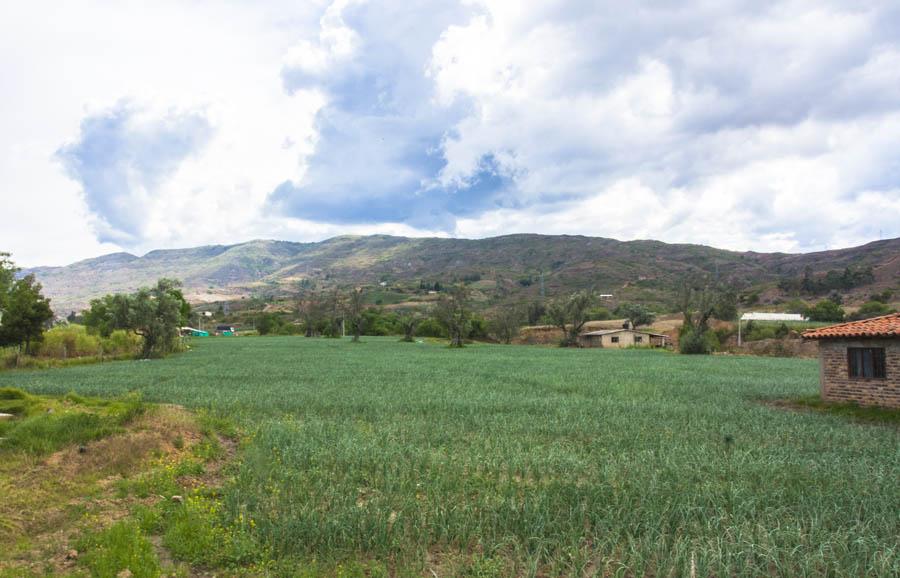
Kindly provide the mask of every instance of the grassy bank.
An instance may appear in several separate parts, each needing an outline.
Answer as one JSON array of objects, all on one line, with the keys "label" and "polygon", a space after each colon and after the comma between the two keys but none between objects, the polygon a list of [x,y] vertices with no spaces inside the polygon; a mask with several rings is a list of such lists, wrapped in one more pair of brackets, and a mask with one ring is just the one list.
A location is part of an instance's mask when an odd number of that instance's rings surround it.
[{"label": "grassy bank", "polygon": [[571,350],[477,345],[456,352],[435,344],[402,344],[391,338],[366,338],[364,342],[283,338],[195,341],[193,350],[164,360],[120,362],[50,371],[8,372],[0,375],[0,385],[17,385],[36,392],[116,395],[137,389],[145,399],[225,412],[251,432],[240,468],[223,490],[220,513],[258,549],[250,558],[277,574],[287,568],[330,574],[341,572],[456,575],[688,575],[693,560],[698,575],[896,575],[899,569],[900,435],[896,427],[864,424],[828,413],[787,411],[758,401],[813,395],[818,390],[816,361],[728,356],[682,356],[652,351]]}]

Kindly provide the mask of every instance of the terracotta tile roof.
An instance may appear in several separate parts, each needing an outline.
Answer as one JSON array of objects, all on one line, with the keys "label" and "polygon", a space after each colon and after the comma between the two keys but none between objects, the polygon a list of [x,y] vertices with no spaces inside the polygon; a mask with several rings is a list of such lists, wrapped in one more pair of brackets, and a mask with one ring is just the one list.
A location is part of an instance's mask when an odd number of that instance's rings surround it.
[{"label": "terracotta tile roof", "polygon": [[850,322],[807,331],[802,334],[803,339],[855,338],[900,337],[900,313],[893,314],[857,321]]}]

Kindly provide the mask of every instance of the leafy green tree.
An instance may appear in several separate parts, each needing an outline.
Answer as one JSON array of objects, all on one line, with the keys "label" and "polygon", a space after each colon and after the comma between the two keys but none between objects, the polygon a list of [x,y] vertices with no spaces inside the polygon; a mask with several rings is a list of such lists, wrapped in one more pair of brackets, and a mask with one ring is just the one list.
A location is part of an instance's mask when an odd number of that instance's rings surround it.
[{"label": "leafy green tree", "polygon": [[349,325],[352,333],[354,342],[358,342],[363,331],[365,322],[365,317],[363,316],[364,306],[364,293],[362,288],[358,287],[350,292],[346,301],[345,314],[345,318]]},{"label": "leafy green tree", "polygon": [[440,323],[435,317],[426,317],[421,320],[416,329],[416,335],[422,337],[446,338],[448,335],[442,323]]},{"label": "leafy green tree", "polygon": [[463,285],[455,285],[442,292],[441,298],[437,302],[434,312],[435,319],[443,326],[450,338],[452,347],[463,347],[465,339],[468,335],[470,329],[472,316],[469,303],[470,291]]},{"label": "leafy green tree", "polygon": [[716,303],[715,294],[706,286],[699,288],[686,281],[683,283],[679,298],[679,309],[684,317],[679,338],[679,348],[682,353],[693,354],[707,354],[711,351],[709,332],[709,321],[714,315]]},{"label": "leafy green tree", "polygon": [[130,299],[129,325],[132,330],[143,339],[142,357],[147,358],[164,355],[175,349],[180,327],[188,321],[182,316],[185,310],[183,296],[179,288],[180,282],[168,279],[160,279],[155,286],[138,290]]},{"label": "leafy green tree", "polygon": [[793,299],[785,304],[785,311],[788,313],[802,314],[804,317],[808,317],[809,311],[809,305],[804,301],[800,299]]},{"label": "leafy green tree", "polygon": [[255,327],[260,335],[267,335],[277,333],[279,332],[282,326],[282,321],[278,315],[270,312],[271,313],[263,313],[257,316],[254,322]]},{"label": "leafy green tree", "polygon": [[130,318],[132,307],[132,296],[124,294],[109,294],[103,297],[91,300],[89,309],[83,311],[82,318],[85,325],[91,331],[99,334],[103,337],[109,337],[113,331],[121,329],[131,329]]},{"label": "leafy green tree", "polygon": [[421,316],[413,312],[411,313],[405,313],[400,316],[398,320],[400,326],[403,332],[403,336],[402,341],[407,342],[413,342],[416,334],[416,329],[422,320]]},{"label": "leafy green tree", "polygon": [[871,301],[877,301],[885,304],[889,304],[894,295],[893,291],[889,289],[885,289],[885,290],[879,293],[871,295]]},{"label": "leafy green tree", "polygon": [[534,301],[529,303],[527,309],[527,317],[528,325],[536,325],[539,323],[546,313],[546,306],[540,301]]},{"label": "leafy green tree", "polygon": [[843,308],[832,300],[828,299],[819,302],[809,310],[809,317],[811,321],[828,322],[840,322],[844,320],[845,312]]},{"label": "leafy green tree", "polygon": [[569,296],[556,299],[552,301],[547,310],[547,315],[553,324],[562,330],[563,338],[560,345],[564,347],[578,346],[578,338],[584,325],[588,320],[588,311],[594,304],[596,299],[593,291],[580,291]]},{"label": "leafy green tree", "polygon": [[653,323],[655,319],[655,315],[643,305],[625,303],[616,308],[615,314],[628,320],[634,328],[643,325],[649,325]]},{"label": "leafy green tree", "polygon": [[343,307],[342,298],[338,289],[334,288],[333,290],[326,292],[323,301],[325,317],[325,321],[322,333],[325,337],[336,338],[340,338],[342,333],[341,326],[343,319],[342,315]]},{"label": "leafy green tree", "polygon": [[320,335],[325,319],[325,302],[320,295],[312,290],[304,288],[298,297],[298,312],[302,321],[304,329],[304,333],[306,337],[315,337]]},{"label": "leafy green tree", "polygon": [[499,341],[508,344],[518,335],[523,319],[523,315],[521,310],[518,306],[512,305],[508,305],[497,310],[489,317],[489,332]]},{"label": "leafy green tree", "polygon": [[10,253],[0,252],[0,317],[5,310],[6,304],[8,299],[8,295],[15,281],[15,276],[18,270],[10,258]]},{"label": "leafy green tree", "polygon": [[736,319],[738,315],[738,305],[739,299],[737,291],[730,287],[724,286],[717,287],[714,303],[713,317],[723,321],[732,321]]},{"label": "leafy green tree", "polygon": [[128,330],[142,337],[142,357],[146,358],[165,355],[176,348],[180,328],[189,322],[190,308],[185,300],[178,281],[162,278],[153,287],[142,288],[133,294],[110,294],[91,301],[90,308],[83,312],[84,324],[91,330],[105,337],[109,337],[116,330]]},{"label": "leafy green tree", "polygon": [[873,300],[865,303],[855,312],[849,316],[849,320],[859,320],[886,315],[894,312],[894,310],[886,304],[880,301]]},{"label": "leafy green tree", "polygon": [[53,313],[50,307],[50,300],[41,294],[42,287],[30,273],[23,278],[13,282],[4,293],[3,316],[0,322],[0,345],[24,345],[26,355],[31,353],[33,344],[42,340],[45,325],[53,319]]}]

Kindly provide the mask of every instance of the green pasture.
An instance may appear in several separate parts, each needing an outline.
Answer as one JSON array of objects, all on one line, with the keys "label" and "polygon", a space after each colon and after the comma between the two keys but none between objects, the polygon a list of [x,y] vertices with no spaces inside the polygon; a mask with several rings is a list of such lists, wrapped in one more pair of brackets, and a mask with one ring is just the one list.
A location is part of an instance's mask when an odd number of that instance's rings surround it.
[{"label": "green pasture", "polygon": [[117,362],[53,370],[0,372],[0,384],[42,393],[112,396],[138,391],[146,401],[176,403],[229,415],[248,433],[240,464],[225,487],[222,520],[238,520],[259,546],[255,562],[274,569],[311,568],[333,575],[354,567],[367,574],[504,576],[509,575],[688,576],[693,565],[696,576],[897,576],[900,572],[900,435],[896,426],[863,423],[844,416],[777,409],[765,400],[810,396],[817,392],[817,361],[735,356],[686,356],[651,350],[572,350],[538,347],[477,345],[454,351],[436,343],[398,343],[395,338],[365,338],[359,345],[343,340],[272,337],[194,340],[191,351],[162,360]]}]

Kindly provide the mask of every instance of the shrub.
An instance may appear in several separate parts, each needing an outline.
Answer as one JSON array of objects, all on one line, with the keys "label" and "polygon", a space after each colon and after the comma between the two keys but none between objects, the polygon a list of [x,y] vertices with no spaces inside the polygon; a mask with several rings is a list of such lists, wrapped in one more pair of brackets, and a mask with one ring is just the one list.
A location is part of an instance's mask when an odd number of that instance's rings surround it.
[{"label": "shrub", "polygon": [[845,315],[845,311],[839,304],[832,300],[827,299],[819,302],[809,310],[809,317],[811,321],[832,322],[840,322],[844,320]]},{"label": "shrub", "polygon": [[705,332],[701,332],[694,329],[690,329],[680,336],[679,349],[682,354],[710,354],[711,350],[708,336],[713,335],[710,331]]},{"label": "shrub", "polygon": [[447,338],[447,333],[443,326],[438,321],[433,318],[426,318],[417,326],[416,335],[422,337]]},{"label": "shrub", "polygon": [[7,369],[16,367],[17,359],[19,356],[19,350],[15,347],[0,347],[0,368],[7,368]]},{"label": "shrub", "polygon": [[301,325],[293,323],[285,323],[279,327],[278,331],[278,335],[288,336],[295,335],[304,335],[304,327]]},{"label": "shrub", "polygon": [[872,300],[862,305],[857,311],[850,315],[849,320],[862,320],[889,314],[894,312],[894,310],[884,303],[880,301]]},{"label": "shrub", "polygon": [[65,359],[73,357],[97,356],[101,351],[101,341],[99,337],[88,333],[86,328],[80,325],[56,326],[45,333],[44,340],[37,349],[38,356],[60,359]]},{"label": "shrub", "polygon": [[604,307],[595,307],[588,310],[587,314],[588,320],[593,321],[602,321],[611,319],[611,315],[609,310]]},{"label": "shrub", "polygon": [[472,339],[487,339],[489,331],[488,326],[489,325],[486,319],[475,314],[471,319],[468,337]]},{"label": "shrub", "polygon": [[109,337],[102,340],[103,353],[106,355],[123,355],[132,354],[137,355],[140,350],[141,344],[141,338],[132,332],[124,330],[116,330],[111,333]]},{"label": "shrub", "polygon": [[785,312],[790,313],[800,314],[804,316],[809,316],[809,305],[804,301],[800,299],[793,299],[785,304]]},{"label": "shrub", "polygon": [[273,313],[262,313],[255,320],[255,326],[260,336],[261,335],[266,335],[280,333],[282,322],[279,316]]}]

